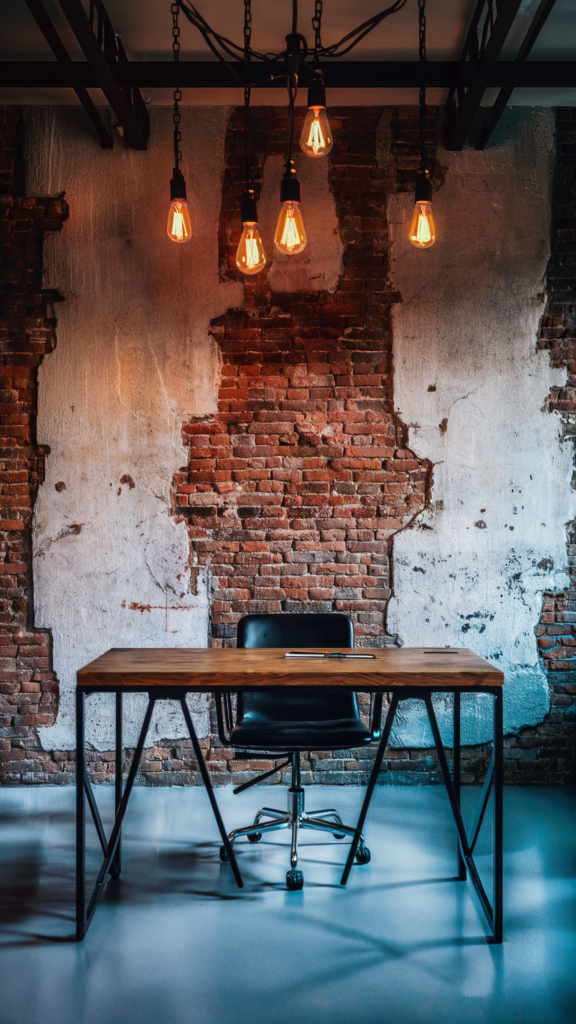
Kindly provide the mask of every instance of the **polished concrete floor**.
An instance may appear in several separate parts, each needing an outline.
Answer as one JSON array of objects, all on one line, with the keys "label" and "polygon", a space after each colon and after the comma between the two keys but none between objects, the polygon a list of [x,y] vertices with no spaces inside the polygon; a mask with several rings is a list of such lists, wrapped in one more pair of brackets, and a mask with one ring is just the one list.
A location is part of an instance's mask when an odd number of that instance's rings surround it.
[{"label": "polished concrete floor", "polygon": [[[220,864],[218,835],[203,789],[135,789],[126,820],[122,879],[109,884],[84,943],[72,943],[74,880],[74,789],[47,787],[0,790],[0,1015],[1,1024],[395,1024],[563,1024],[576,1018],[576,793],[562,788],[510,788],[505,792],[505,943],[491,946],[468,884],[455,882],[455,839],[444,789],[383,787],[376,791],[365,833],[373,856],[370,865],[354,868],[346,890],[339,886],[346,845],[304,833],[299,866],[304,870],[305,890],[293,893],[284,889],[288,855],[286,831],[256,845],[242,844],[239,857],[246,888],[237,890],[229,866]],[[217,791],[227,828],[245,823],[262,803],[283,807],[285,790],[278,786],[233,797],[229,789]],[[338,805],[345,820],[353,822],[361,800],[361,789],[308,788],[307,807]],[[490,828],[476,859],[489,886]],[[112,789],[100,786],[96,792],[108,824],[112,813]],[[463,791],[465,814],[470,822],[478,790]],[[90,828],[90,869],[96,869],[99,854]]]}]

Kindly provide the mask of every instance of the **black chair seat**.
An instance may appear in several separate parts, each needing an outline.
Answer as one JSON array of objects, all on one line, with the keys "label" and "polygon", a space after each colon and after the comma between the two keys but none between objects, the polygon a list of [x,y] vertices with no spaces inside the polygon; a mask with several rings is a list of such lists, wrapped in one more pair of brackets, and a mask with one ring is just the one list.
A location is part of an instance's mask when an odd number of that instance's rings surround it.
[{"label": "black chair seat", "polygon": [[368,744],[371,739],[370,732],[359,718],[339,719],[333,720],[313,721],[251,722],[246,720],[232,730],[232,746],[282,752],[291,751],[326,750],[351,748]]}]

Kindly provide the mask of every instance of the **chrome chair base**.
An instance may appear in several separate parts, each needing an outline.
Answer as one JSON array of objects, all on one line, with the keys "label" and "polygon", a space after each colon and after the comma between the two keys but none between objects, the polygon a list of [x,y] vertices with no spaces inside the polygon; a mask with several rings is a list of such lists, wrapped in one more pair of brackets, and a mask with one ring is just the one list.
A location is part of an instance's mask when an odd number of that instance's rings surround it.
[{"label": "chrome chair base", "polygon": [[[344,825],[338,811],[334,807],[314,811],[309,814],[305,812],[305,792],[300,783],[300,767],[298,754],[292,754],[292,784],[287,794],[287,812],[273,808],[265,807],[258,811],[252,825],[236,829],[230,832],[228,837],[231,844],[243,837],[254,843],[260,841],[264,834],[283,829],[291,829],[291,870],[287,872],[287,889],[301,889],[303,885],[303,873],[297,870],[298,858],[298,835],[300,829],[309,829],[331,833],[336,839],[353,838],[357,829],[353,826]],[[365,843],[364,836],[361,835],[355,857],[357,864],[367,864],[370,860],[370,852]],[[223,846],[220,852],[221,860],[226,861],[228,857]]]}]

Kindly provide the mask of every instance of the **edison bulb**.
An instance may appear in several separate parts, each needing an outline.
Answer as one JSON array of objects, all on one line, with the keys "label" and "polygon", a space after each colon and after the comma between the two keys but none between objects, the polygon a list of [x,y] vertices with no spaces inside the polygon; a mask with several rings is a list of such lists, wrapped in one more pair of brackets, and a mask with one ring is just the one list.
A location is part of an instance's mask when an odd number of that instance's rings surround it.
[{"label": "edison bulb", "polygon": [[184,199],[173,199],[170,204],[167,225],[167,233],[169,238],[173,241],[179,243],[184,243],[189,241],[192,236],[192,231],[190,217],[186,200]]},{"label": "edison bulb", "polygon": [[425,201],[416,201],[409,231],[409,239],[414,246],[422,249],[431,247],[436,242],[436,232],[431,202]]},{"label": "edison bulb", "polygon": [[236,255],[236,264],[239,270],[245,274],[252,275],[259,273],[264,267],[266,263],[266,258],[261,238],[257,229],[256,222],[245,222]]},{"label": "edison bulb", "polygon": [[282,203],[274,237],[275,246],[281,252],[292,255],[302,252],[306,245],[306,236],[299,203],[292,201]]},{"label": "edison bulb", "polygon": [[308,157],[315,158],[324,156],[332,150],[333,143],[332,134],[326,110],[324,106],[313,106],[308,109],[301,134],[300,143],[302,150]]}]

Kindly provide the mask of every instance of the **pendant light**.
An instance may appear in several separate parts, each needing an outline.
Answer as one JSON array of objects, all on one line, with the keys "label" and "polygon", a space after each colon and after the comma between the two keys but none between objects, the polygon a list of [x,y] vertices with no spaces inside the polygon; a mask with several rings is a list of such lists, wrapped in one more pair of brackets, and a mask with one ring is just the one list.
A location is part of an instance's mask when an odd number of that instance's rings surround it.
[{"label": "pendant light", "polygon": [[314,74],[308,93],[308,110],[305,118],[300,140],[300,146],[305,155],[311,158],[318,158],[327,155],[333,147],[333,140],[332,133],[326,110],[326,92],[322,77],[318,74]]},{"label": "pendant light", "polygon": [[[241,218],[243,229],[236,254],[236,266],[243,273],[247,275],[254,275],[260,273],[266,264],[266,256],[257,225],[258,221],[257,208],[254,189],[250,178],[249,155],[248,151],[250,116],[250,98],[251,90],[248,84],[244,90],[245,109],[244,132],[245,178],[245,188],[241,205]],[[246,2],[244,18],[244,59],[249,64],[251,55],[251,19],[250,4]]]},{"label": "pendant light", "polygon": [[418,0],[419,14],[420,105],[420,137],[421,171],[417,180],[415,194],[415,205],[409,229],[409,239],[415,247],[421,249],[429,248],[436,242],[436,229],[432,209],[432,188],[427,167],[425,143],[426,113],[426,97],[425,78],[426,56],[426,33],[425,0]]},{"label": "pendant light", "polygon": [[257,227],[258,221],[257,208],[253,189],[249,189],[244,194],[241,205],[241,218],[243,225],[243,230],[236,254],[236,266],[243,273],[247,275],[253,275],[261,272],[266,264],[266,257],[260,235]]},{"label": "pendant light", "polygon": [[180,48],[179,37],[178,15],[179,5],[175,2],[171,7],[173,22],[173,50],[175,66],[175,82],[173,115],[174,127],[174,158],[175,164],[172,178],[170,182],[170,203],[167,224],[167,234],[172,241],[178,243],[185,243],[191,240],[192,234],[192,228],[188,209],[185,180],[179,168],[181,157],[179,146],[181,140],[179,104],[182,98],[182,94],[179,88],[179,52]]},{"label": "pendant light", "polygon": [[292,154],[294,123],[294,110],[298,79],[298,59],[301,37],[296,34],[294,21],[292,34],[287,36],[288,50],[288,77],[290,134],[288,151],[284,175],[281,184],[280,196],[281,206],[274,237],[274,244],[278,251],[290,256],[295,255],[303,251],[306,245],[306,235],[300,207],[301,198],[300,191],[300,183],[297,177]]},{"label": "pendant light", "polygon": [[281,208],[274,237],[274,243],[277,249],[287,255],[296,255],[304,250],[307,240],[300,208],[300,184],[296,174],[293,161],[289,158],[286,164],[285,174],[282,179],[280,196]]}]

